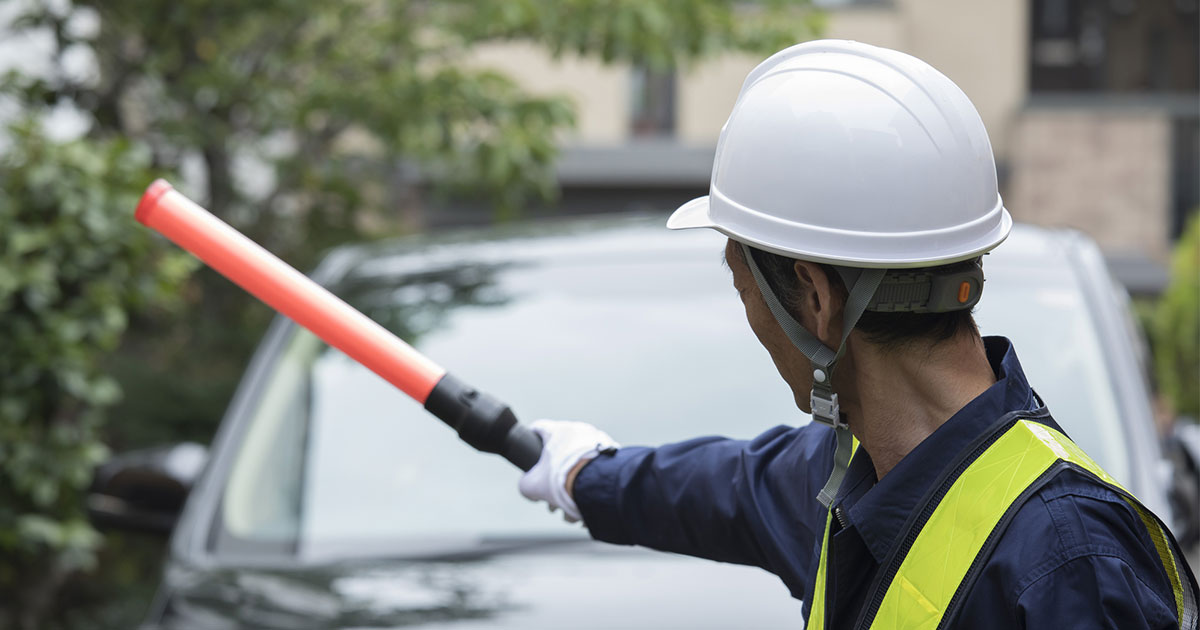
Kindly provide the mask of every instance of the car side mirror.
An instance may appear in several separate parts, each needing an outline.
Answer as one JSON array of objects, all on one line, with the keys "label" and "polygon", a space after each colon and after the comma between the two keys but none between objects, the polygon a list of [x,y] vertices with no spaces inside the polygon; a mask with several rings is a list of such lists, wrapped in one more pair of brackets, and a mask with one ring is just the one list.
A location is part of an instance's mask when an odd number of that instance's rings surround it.
[{"label": "car side mirror", "polygon": [[87,498],[87,507],[90,521],[99,528],[119,529],[164,534],[169,534],[178,518],[188,494],[208,459],[207,449],[199,444],[188,442],[128,452],[114,457],[97,468]]},{"label": "car side mirror", "polygon": [[1190,548],[1200,543],[1200,425],[1181,419],[1175,422],[1170,434],[1163,439],[1164,453],[1172,466],[1172,472],[1168,495],[1177,519],[1178,532],[1176,538],[1184,548]]}]

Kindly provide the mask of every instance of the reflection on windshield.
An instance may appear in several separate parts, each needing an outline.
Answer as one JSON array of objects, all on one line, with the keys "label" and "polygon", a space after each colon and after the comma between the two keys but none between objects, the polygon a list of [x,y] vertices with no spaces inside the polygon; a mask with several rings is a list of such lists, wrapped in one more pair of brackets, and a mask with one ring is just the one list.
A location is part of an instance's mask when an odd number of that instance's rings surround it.
[{"label": "reflection on windshield", "polygon": [[[750,332],[728,276],[716,263],[724,239],[715,235],[693,235],[706,246],[636,261],[570,258],[568,263],[446,267],[434,273],[362,281],[348,290],[349,299],[468,382],[497,394],[525,421],[543,417],[592,421],[624,444],[659,444],[713,433],[747,439],[774,425],[806,423],[768,356]],[[475,454],[450,430],[386,382],[302,330],[295,330],[268,386],[240,451],[223,503],[224,540],[291,541],[281,551],[311,557],[411,548],[413,539],[431,549],[483,537],[582,534],[580,527],[547,515],[543,506],[520,500],[515,489],[520,472],[499,457]],[[977,313],[982,332],[1012,337],[1031,382],[1069,434],[1119,480],[1128,478],[1128,464],[1097,333],[1069,276],[990,264],[986,292]]]},{"label": "reflection on windshield", "polygon": [[358,274],[352,275],[339,285],[338,293],[341,298],[410,344],[442,324],[448,311],[464,306],[503,306],[508,300],[495,281],[495,274],[511,264],[460,264],[402,276]]}]

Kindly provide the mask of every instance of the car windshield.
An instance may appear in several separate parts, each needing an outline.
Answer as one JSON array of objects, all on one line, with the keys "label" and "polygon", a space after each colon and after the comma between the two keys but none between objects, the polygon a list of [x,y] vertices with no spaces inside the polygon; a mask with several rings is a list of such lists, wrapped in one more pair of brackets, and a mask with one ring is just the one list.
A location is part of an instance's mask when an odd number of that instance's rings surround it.
[{"label": "car windshield", "polygon": [[[378,255],[358,268],[334,290],[466,381],[500,397],[524,420],[544,418],[584,420],[600,426],[622,444],[658,444],[712,433],[746,439],[772,426],[808,422],[748,327],[728,273],[719,266],[724,239],[714,234],[661,234],[643,227],[612,228],[577,245],[571,237],[508,240],[464,251],[449,246],[424,252],[421,257]],[[451,541],[581,534],[581,530],[516,495],[519,471],[497,456],[473,454],[454,433],[389,384],[303,330],[293,327],[263,386],[226,482],[214,543],[217,551],[280,553],[311,558],[385,552]],[[1068,431],[1119,479],[1126,473],[1120,432],[1096,333],[1068,269],[1060,273],[991,264],[979,320],[985,333],[1005,333],[1015,341],[1032,382]]]}]

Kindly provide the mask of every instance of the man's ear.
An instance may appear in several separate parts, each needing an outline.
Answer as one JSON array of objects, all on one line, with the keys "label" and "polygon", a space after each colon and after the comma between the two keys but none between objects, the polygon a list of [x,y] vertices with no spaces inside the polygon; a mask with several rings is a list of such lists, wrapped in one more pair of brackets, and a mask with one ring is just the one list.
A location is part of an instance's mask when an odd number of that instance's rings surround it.
[{"label": "man's ear", "polygon": [[829,347],[836,347],[841,338],[841,313],[844,306],[844,301],[836,290],[828,273],[820,264],[797,259],[793,268],[797,278],[801,302],[801,323]]}]

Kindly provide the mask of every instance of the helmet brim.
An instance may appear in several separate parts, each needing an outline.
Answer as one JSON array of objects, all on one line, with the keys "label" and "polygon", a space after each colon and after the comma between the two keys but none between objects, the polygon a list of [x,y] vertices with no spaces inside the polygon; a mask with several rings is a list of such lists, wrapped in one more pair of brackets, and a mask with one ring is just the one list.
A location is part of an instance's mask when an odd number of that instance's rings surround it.
[{"label": "helmet brim", "polygon": [[715,228],[716,226],[709,217],[709,196],[705,195],[687,202],[674,211],[669,218],[666,225],[668,229],[676,230],[700,228]]}]

